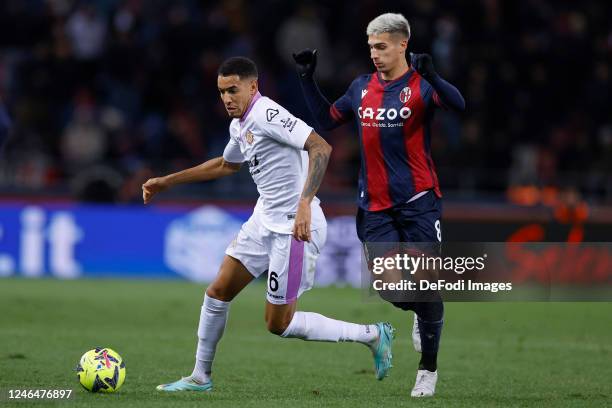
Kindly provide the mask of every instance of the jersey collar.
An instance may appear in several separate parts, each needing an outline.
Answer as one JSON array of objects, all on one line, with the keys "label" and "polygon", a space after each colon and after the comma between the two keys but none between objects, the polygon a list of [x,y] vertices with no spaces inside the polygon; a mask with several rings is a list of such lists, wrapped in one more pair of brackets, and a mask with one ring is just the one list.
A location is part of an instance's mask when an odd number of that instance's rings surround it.
[{"label": "jersey collar", "polygon": [[383,88],[387,88],[392,86],[398,83],[399,82],[404,82],[411,76],[414,71],[414,70],[411,66],[403,75],[391,81],[387,81],[383,80],[380,74],[377,70],[376,75],[378,80],[380,84]]},{"label": "jersey collar", "polygon": [[261,95],[259,91],[252,97],[252,98],[247,109],[240,119],[240,123],[243,123],[246,119],[248,115],[252,109],[257,100],[261,98],[262,95]]}]

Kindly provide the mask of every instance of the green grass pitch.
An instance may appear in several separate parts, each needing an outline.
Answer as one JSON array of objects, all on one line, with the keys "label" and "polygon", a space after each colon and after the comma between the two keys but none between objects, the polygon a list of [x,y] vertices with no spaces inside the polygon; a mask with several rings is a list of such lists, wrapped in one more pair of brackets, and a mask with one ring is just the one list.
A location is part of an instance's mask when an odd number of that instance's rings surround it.
[{"label": "green grass pitch", "polygon": [[[154,391],[157,384],[174,380],[191,372],[195,352],[197,323],[203,294],[203,286],[177,281],[80,280],[76,281],[1,279],[0,287],[0,406],[149,407],[268,407],[283,406],[372,407],[422,406],[435,407],[490,407],[494,406],[545,407],[612,406],[612,308],[610,303],[448,303],[439,359],[439,379],[436,398],[416,401],[408,396],[414,380],[418,355],[413,351],[410,336],[412,313],[402,312],[385,303],[365,303],[358,289],[314,288],[300,298],[300,309],[322,313],[332,317],[359,322],[390,321],[399,331],[394,347],[394,367],[389,378],[381,382],[375,381],[370,351],[358,344],[316,343],[282,339],[267,333],[263,319],[264,287],[257,283],[246,289],[232,304],[228,326],[218,350],[214,367],[215,390],[209,394],[192,393],[164,394]],[[126,361],[127,377],[123,388],[115,394],[90,394],[80,388],[73,368],[83,352],[98,345],[115,348]],[[75,399],[63,402],[7,402],[6,395],[10,388],[74,389]]]}]

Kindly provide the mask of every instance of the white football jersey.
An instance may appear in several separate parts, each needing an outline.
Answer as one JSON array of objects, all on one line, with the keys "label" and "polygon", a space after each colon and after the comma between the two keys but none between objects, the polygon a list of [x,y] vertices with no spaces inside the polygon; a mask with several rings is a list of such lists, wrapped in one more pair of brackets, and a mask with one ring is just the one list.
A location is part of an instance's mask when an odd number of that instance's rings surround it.
[{"label": "white football jersey", "polygon": [[[253,98],[249,107],[241,119],[233,119],[230,125],[230,139],[222,156],[227,162],[238,163],[247,162],[251,176],[256,184],[260,196],[254,210],[261,219],[263,225],[269,230],[279,233],[292,233],[297,207],[307,177],[309,164],[308,153],[302,148],[313,129],[300,119],[294,116],[274,101],[257,93]],[[311,230],[316,230],[327,225],[317,197],[313,198],[311,205]]]}]

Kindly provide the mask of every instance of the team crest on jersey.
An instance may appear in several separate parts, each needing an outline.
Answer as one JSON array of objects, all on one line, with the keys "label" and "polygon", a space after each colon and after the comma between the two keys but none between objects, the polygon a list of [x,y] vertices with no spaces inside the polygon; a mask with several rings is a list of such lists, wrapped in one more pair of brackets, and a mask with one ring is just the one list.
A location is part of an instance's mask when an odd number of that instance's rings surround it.
[{"label": "team crest on jersey", "polygon": [[407,103],[411,96],[411,88],[409,87],[404,87],[400,93],[399,96],[399,98],[402,103]]},{"label": "team crest on jersey", "polygon": [[252,145],[254,141],[254,136],[252,132],[251,131],[247,131],[246,134],[246,142],[250,145]]}]

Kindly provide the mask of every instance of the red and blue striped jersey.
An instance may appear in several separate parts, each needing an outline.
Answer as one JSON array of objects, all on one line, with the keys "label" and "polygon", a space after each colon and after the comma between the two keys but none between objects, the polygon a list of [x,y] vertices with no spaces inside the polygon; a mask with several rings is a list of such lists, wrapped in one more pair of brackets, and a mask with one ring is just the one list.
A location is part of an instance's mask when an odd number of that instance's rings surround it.
[{"label": "red and blue striped jersey", "polygon": [[415,195],[426,190],[432,190],[441,198],[437,175],[431,155],[430,138],[434,107],[443,105],[429,82],[411,68],[407,73],[392,81],[385,81],[376,73],[360,76],[354,80],[345,94],[330,106],[330,114],[336,123],[343,123],[355,118],[358,126],[361,150],[361,166],[359,174],[359,204],[361,208],[371,211],[380,211],[405,202]]}]

